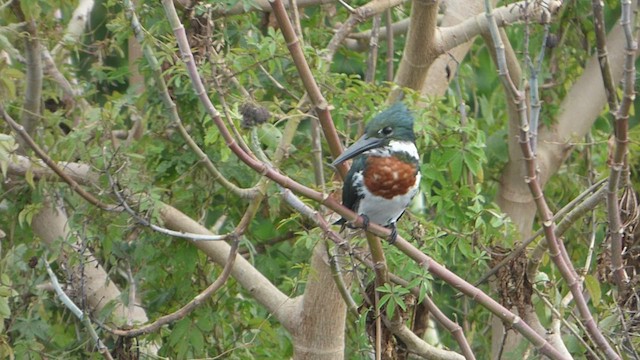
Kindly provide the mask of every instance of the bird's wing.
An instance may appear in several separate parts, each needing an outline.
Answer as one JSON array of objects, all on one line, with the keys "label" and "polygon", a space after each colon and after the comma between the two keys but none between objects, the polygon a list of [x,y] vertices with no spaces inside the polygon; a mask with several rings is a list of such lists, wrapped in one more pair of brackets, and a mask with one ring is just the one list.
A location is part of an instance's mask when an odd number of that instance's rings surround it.
[{"label": "bird's wing", "polygon": [[[365,158],[362,156],[358,156],[354,161],[350,169],[347,174],[345,181],[343,185],[342,201],[344,206],[349,208],[353,210],[353,211],[357,211],[358,203],[360,199],[362,199],[363,195],[362,191],[354,183],[354,178],[358,169],[362,169],[364,166]],[[358,185],[363,186],[363,183]]]}]

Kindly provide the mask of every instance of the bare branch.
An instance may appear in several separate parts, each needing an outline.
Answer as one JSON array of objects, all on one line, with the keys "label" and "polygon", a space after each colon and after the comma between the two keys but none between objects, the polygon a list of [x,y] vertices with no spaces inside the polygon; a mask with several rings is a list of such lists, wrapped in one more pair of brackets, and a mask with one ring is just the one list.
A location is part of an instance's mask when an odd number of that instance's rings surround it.
[{"label": "bare branch", "polygon": [[[613,271],[620,297],[625,296],[629,284],[629,279],[623,264],[622,253],[624,228],[620,215],[620,207],[617,193],[621,175],[625,166],[625,160],[628,144],[628,121],[630,108],[635,98],[635,60],[638,48],[637,41],[637,34],[633,30],[631,0],[621,1],[622,11],[620,23],[625,36],[625,48],[623,82],[623,96],[619,108],[612,109],[615,120],[614,126],[615,146],[611,163],[607,201],[609,224],[609,231],[611,238],[611,251]],[[631,184],[624,184],[625,188]]]},{"label": "bare branch", "polygon": [[[342,151],[342,147],[330,113],[329,105],[322,94],[318,85],[304,56],[300,42],[295,33],[286,13],[282,0],[269,0],[295,65],[309,97],[314,106],[331,153],[334,158],[339,156]],[[346,166],[342,164],[337,167],[343,179],[346,174]]]},{"label": "bare branch", "polygon": [[216,280],[203,291],[178,310],[170,314],[161,317],[152,323],[136,329],[126,330],[112,329],[105,326],[106,330],[118,336],[133,337],[151,333],[157,330],[164,325],[174,322],[183,318],[189,314],[213,295],[218,290],[223,286],[230,275],[237,255],[238,247],[240,238],[236,237],[232,243],[227,260],[221,273]]},{"label": "bare branch", "polygon": [[105,359],[109,360],[113,360],[109,351],[97,334],[90,321],[89,317],[85,315],[83,311],[70,299],[62,289],[55,274],[51,268],[46,258],[42,258],[51,281],[51,283],[55,291],[59,298],[68,309],[84,324],[96,346],[99,353],[102,354]]},{"label": "bare branch", "polygon": [[71,18],[68,24],[63,37],[59,43],[53,48],[52,53],[55,56],[59,55],[65,44],[75,44],[80,41],[84,33],[87,24],[90,19],[90,15],[94,5],[94,0],[80,0],[77,6],[74,10]]},{"label": "bare branch", "polygon": [[113,205],[107,205],[82,188],[78,182],[77,182],[55,162],[38,146],[27,132],[23,126],[18,124],[6,111],[0,103],[0,112],[4,120],[12,127],[14,131],[18,133],[24,141],[25,145],[32,149],[43,162],[49,167],[61,178],[79,195],[90,203],[101,209],[108,211],[115,211],[119,209]]},{"label": "bare branch", "polygon": [[331,63],[339,47],[356,26],[367,19],[403,3],[405,0],[392,0],[388,1],[380,0],[374,0],[366,4],[353,10],[349,17],[336,32],[326,48],[324,59],[327,64]]},{"label": "bare branch", "polygon": [[[158,90],[169,117],[176,125],[181,135],[187,144],[203,163],[206,170],[212,175],[212,180],[217,181],[225,188],[241,198],[251,198],[257,195],[256,189],[241,189],[226,179],[204,152],[195,142],[184,127],[177,111],[177,107],[171,98],[166,83],[162,74],[162,70],[150,46],[144,42],[144,34],[134,10],[133,6],[129,0],[125,0],[125,12],[131,23],[131,25],[137,40],[141,45],[146,59],[151,66]],[[199,97],[207,97],[203,87],[202,89],[196,89]],[[191,63],[195,65],[193,58],[191,58]]]},{"label": "bare branch", "polygon": [[425,359],[436,360],[461,360],[466,358],[455,352],[442,349],[433,346],[421,339],[415,334],[405,325],[401,322],[387,321],[388,325],[392,332],[407,346],[407,350],[411,353],[414,353]]},{"label": "bare branch", "polygon": [[[24,128],[25,133],[30,136],[34,136],[34,132],[40,120],[41,114],[43,72],[41,58],[41,46],[37,30],[35,19],[27,19],[22,9],[20,0],[13,0],[11,4],[12,9],[19,21],[25,22],[24,44],[25,48],[26,74],[26,86],[21,118],[21,123]],[[25,138],[20,138],[19,141],[22,147],[28,146]],[[26,152],[26,149],[21,150]]]},{"label": "bare branch", "polygon": [[[435,38],[437,26],[438,1],[422,0],[412,0],[411,18],[406,43],[396,76],[394,80],[400,87],[406,87],[415,90],[421,90],[429,67],[439,54],[436,50],[436,46]],[[391,102],[401,97],[400,89],[393,91],[390,95],[388,101]]]},{"label": "bare branch", "polygon": [[510,101],[518,107],[520,115],[520,130],[519,141],[525,162],[526,172],[525,182],[528,186],[538,209],[538,212],[550,250],[550,256],[561,273],[574,297],[577,307],[589,333],[598,347],[603,350],[609,359],[621,359],[607,341],[598,328],[588,307],[582,292],[582,287],[576,272],[573,267],[563,243],[555,235],[556,224],[553,218],[553,214],[549,208],[542,190],[541,182],[537,176],[537,168],[535,156],[532,150],[530,140],[530,130],[526,112],[526,105],[523,94],[514,83],[510,76],[507,68],[504,47],[498,31],[498,27],[492,12],[489,0],[485,0],[486,16],[489,22],[491,36],[495,47],[500,79],[507,92]]}]

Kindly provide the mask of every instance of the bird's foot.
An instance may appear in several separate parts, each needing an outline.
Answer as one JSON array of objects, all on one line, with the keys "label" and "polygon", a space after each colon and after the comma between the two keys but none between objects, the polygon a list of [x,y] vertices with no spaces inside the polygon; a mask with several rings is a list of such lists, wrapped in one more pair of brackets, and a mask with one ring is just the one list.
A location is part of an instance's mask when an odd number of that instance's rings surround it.
[{"label": "bird's foot", "polygon": [[362,229],[366,232],[369,226],[370,222],[369,216],[363,214],[359,216],[363,217],[362,218]]},{"label": "bird's foot", "polygon": [[396,240],[398,235],[397,228],[395,223],[393,223],[388,226],[391,230],[391,232],[388,239],[389,244],[393,245],[394,244]]}]

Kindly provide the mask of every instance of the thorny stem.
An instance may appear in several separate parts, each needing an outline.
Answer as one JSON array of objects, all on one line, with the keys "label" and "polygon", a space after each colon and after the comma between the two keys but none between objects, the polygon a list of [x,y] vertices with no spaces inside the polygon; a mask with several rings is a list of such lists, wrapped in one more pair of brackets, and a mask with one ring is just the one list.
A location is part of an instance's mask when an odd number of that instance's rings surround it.
[{"label": "thorny stem", "polygon": [[494,43],[500,79],[507,90],[510,100],[518,107],[520,119],[520,133],[519,142],[524,157],[526,174],[525,181],[529,187],[535,201],[550,251],[550,256],[565,280],[574,298],[576,305],[589,334],[595,343],[606,355],[608,359],[621,359],[611,346],[598,328],[589,309],[582,292],[582,286],[579,281],[578,276],[571,263],[563,243],[556,238],[555,233],[556,225],[543,193],[540,181],[537,176],[536,160],[529,141],[530,131],[526,111],[526,105],[522,92],[514,85],[507,68],[503,42],[498,32],[498,27],[492,14],[490,0],[485,0],[486,17],[489,22],[491,37]]}]

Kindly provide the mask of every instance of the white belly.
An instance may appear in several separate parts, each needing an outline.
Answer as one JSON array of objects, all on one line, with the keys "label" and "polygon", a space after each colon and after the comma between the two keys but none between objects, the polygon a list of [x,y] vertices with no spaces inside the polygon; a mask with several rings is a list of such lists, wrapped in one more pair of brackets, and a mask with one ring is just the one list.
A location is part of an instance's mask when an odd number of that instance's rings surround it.
[{"label": "white belly", "polygon": [[396,222],[410,203],[412,199],[417,193],[420,182],[421,174],[418,172],[414,186],[405,194],[396,196],[392,199],[388,199],[372,194],[363,186],[361,186],[363,198],[359,201],[358,208],[356,212],[360,215],[366,215],[370,221],[381,225],[386,226]]}]

